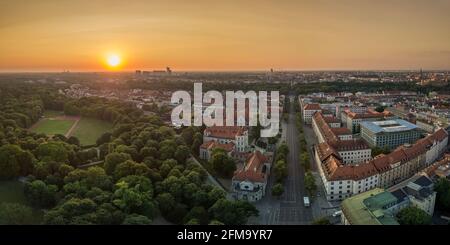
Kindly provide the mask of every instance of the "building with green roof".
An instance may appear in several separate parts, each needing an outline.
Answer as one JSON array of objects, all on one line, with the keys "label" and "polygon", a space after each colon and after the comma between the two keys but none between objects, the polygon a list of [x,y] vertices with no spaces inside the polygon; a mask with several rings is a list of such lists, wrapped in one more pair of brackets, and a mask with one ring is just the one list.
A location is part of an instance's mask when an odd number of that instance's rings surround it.
[{"label": "building with green roof", "polygon": [[397,204],[397,198],[389,192],[379,188],[376,188],[371,190],[351,197],[344,200],[341,205],[342,211],[342,224],[361,225],[396,225],[400,224],[396,221],[393,209]]}]

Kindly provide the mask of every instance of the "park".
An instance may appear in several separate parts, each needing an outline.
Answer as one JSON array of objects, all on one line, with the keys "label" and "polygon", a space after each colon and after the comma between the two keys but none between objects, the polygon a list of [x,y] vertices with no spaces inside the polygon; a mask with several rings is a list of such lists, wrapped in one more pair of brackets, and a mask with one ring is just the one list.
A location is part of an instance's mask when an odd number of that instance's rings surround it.
[{"label": "park", "polygon": [[112,123],[96,119],[77,116],[67,116],[61,111],[46,110],[41,119],[30,128],[31,131],[37,133],[42,133],[50,136],[58,134],[63,135],[67,138],[73,136],[78,138],[82,146],[88,146],[96,144],[96,140],[104,133],[110,131],[113,127]]}]

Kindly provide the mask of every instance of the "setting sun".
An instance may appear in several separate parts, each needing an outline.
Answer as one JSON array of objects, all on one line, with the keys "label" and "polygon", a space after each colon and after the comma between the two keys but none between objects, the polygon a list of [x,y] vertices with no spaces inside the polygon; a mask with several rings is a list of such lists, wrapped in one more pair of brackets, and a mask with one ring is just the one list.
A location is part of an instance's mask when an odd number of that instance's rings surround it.
[{"label": "setting sun", "polygon": [[120,57],[117,55],[111,55],[107,57],[107,62],[110,67],[116,67],[120,65],[121,61]]}]

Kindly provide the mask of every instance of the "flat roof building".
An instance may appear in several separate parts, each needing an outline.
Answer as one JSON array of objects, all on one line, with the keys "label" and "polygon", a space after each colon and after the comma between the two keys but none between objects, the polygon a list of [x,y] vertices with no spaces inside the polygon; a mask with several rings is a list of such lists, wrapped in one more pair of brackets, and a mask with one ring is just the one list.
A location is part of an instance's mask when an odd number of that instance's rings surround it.
[{"label": "flat roof building", "polygon": [[342,223],[346,225],[398,225],[394,214],[390,210],[391,207],[395,206],[397,202],[397,198],[389,192],[386,192],[382,189],[376,188],[371,190],[351,197],[346,199],[340,204],[343,212],[342,219]]},{"label": "flat roof building", "polygon": [[411,144],[415,142],[420,138],[421,132],[419,128],[415,125],[411,123],[401,119],[393,119],[395,120],[377,121],[368,121],[360,123],[361,129],[361,137],[372,147],[378,146],[382,148],[386,146],[392,149],[404,144]]}]

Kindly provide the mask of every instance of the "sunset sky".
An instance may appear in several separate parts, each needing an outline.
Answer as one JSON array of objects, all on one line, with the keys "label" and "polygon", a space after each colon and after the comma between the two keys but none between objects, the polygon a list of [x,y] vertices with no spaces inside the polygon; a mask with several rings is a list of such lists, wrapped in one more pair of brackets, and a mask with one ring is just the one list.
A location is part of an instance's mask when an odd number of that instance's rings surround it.
[{"label": "sunset sky", "polygon": [[279,70],[364,69],[450,69],[450,0],[310,0],[283,1],[245,0],[234,1],[198,0],[131,1],[69,0],[48,1],[0,0],[0,71],[107,71],[106,57],[111,54],[119,56],[122,62],[119,70],[160,69],[170,66],[174,71],[187,70],[267,70],[271,68]]}]

